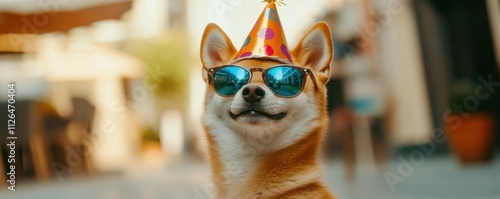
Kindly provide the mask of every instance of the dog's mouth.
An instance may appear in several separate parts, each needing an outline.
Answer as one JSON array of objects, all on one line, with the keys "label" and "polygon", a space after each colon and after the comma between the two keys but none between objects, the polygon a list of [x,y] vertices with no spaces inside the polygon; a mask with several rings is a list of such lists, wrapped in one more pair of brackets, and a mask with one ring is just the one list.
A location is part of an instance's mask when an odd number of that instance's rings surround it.
[{"label": "dog's mouth", "polygon": [[272,120],[279,120],[283,119],[286,115],[288,113],[284,112],[281,112],[277,114],[270,114],[262,111],[250,109],[241,112],[237,114],[233,113],[230,111],[229,110],[229,114],[234,121],[240,117],[260,118],[268,118]]}]

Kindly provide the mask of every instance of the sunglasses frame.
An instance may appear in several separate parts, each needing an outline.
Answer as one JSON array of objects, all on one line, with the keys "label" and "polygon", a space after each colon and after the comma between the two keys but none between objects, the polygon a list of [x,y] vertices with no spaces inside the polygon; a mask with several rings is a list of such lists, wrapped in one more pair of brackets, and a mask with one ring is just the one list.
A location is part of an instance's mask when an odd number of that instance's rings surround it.
[{"label": "sunglasses frame", "polygon": [[209,85],[211,85],[212,89],[219,95],[223,97],[228,97],[233,96],[236,94],[228,95],[224,95],[219,93],[215,87],[213,77],[214,79],[215,72],[225,67],[231,66],[234,67],[238,67],[243,69],[249,72],[250,76],[249,80],[246,84],[250,83],[253,77],[253,73],[257,71],[262,73],[261,74],[265,84],[269,87],[266,80],[265,76],[269,70],[270,70],[277,67],[289,67],[297,69],[303,76],[303,82],[301,90],[295,95],[291,96],[284,96],[279,94],[275,92],[270,88],[271,91],[277,96],[285,98],[292,98],[298,96],[303,91],[305,87],[305,83],[307,82],[307,76],[310,76],[316,90],[318,88],[317,84],[316,79],[313,73],[310,69],[298,66],[285,64],[276,65],[266,69],[260,68],[254,68],[248,69],[244,67],[239,65],[229,64],[230,65],[225,65],[217,67],[207,69],[208,81]]}]

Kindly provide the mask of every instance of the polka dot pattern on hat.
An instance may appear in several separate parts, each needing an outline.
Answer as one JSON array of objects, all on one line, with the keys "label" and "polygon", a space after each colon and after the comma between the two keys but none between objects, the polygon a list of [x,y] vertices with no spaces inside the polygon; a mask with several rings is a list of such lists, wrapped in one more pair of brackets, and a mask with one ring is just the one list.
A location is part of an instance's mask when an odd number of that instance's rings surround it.
[{"label": "polka dot pattern on hat", "polygon": [[268,54],[270,56],[274,54],[274,51],[272,47],[268,45],[266,45],[264,46],[265,50],[267,56]]},{"label": "polka dot pattern on hat", "polygon": [[252,38],[250,37],[252,36],[248,36],[245,40],[243,46],[241,47],[244,47],[248,45]]},{"label": "polka dot pattern on hat", "polygon": [[289,61],[292,62],[291,56],[290,55],[288,49],[285,44],[282,44],[280,48],[281,48],[282,53],[286,56]]},{"label": "polka dot pattern on hat", "polygon": [[262,28],[258,33],[259,38],[267,40],[273,39],[275,35],[274,31],[272,29],[268,28]]},{"label": "polka dot pattern on hat", "polygon": [[293,63],[288,49],[288,45],[284,34],[276,6],[274,1],[270,1],[262,12],[243,44],[236,57],[238,58],[253,57],[269,57],[287,63]]},{"label": "polka dot pattern on hat", "polygon": [[276,10],[271,8],[269,8],[269,10],[267,14],[270,21],[271,20],[277,22],[279,21],[278,14]]},{"label": "polka dot pattern on hat", "polygon": [[244,52],[246,53],[242,53],[239,57],[248,57],[252,55],[252,52]]}]

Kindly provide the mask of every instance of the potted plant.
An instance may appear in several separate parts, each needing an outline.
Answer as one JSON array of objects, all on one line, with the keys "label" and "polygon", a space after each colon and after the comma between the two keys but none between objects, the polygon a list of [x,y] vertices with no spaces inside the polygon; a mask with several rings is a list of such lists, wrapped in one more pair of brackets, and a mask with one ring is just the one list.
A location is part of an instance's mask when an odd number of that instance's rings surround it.
[{"label": "potted plant", "polygon": [[448,144],[461,163],[465,164],[487,162],[492,158],[493,145],[494,117],[490,111],[492,106],[492,101],[489,96],[488,90],[482,87],[482,90],[479,82],[471,78],[460,78],[451,85],[450,92],[451,103],[449,107],[453,107],[454,113],[450,116],[454,117],[453,122],[448,122],[444,124],[448,137]]}]

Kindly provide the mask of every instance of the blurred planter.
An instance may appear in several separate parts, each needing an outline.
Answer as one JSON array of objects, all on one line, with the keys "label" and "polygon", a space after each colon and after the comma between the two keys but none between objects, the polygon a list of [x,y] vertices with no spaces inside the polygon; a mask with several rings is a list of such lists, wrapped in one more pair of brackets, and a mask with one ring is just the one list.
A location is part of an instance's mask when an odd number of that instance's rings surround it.
[{"label": "blurred planter", "polygon": [[142,139],[141,152],[140,150],[141,159],[140,163],[141,163],[143,167],[150,168],[159,168],[163,166],[166,162],[160,141],[160,137],[158,132],[152,127],[148,127],[143,130]]},{"label": "blurred planter", "polygon": [[[491,108],[495,106],[494,100],[489,97],[485,99],[478,100],[478,104],[474,110],[465,110],[469,117],[455,113],[455,117],[460,117],[461,123],[457,125],[456,123],[446,123],[445,126],[449,139],[448,143],[451,148],[462,164],[479,163],[487,162],[492,159],[493,148],[494,124],[494,115],[490,112]],[[450,93],[450,101],[451,105],[461,105],[466,103],[465,99],[476,96],[477,89],[481,84],[471,75],[459,77],[451,86]]]},{"label": "blurred planter", "polygon": [[[160,142],[160,136],[157,130],[156,130],[152,127],[147,127],[143,130],[142,134],[141,141],[142,150],[147,150],[153,148],[158,144],[159,146]],[[161,151],[161,146],[160,149]]]},{"label": "blurred planter", "polygon": [[488,113],[471,113],[468,118],[462,118],[462,123],[455,130],[450,123],[445,124],[446,131],[448,135],[450,147],[459,159],[461,163],[465,164],[476,163],[482,163],[490,161],[492,157],[493,145],[492,141],[494,128],[494,119],[492,115]]}]

